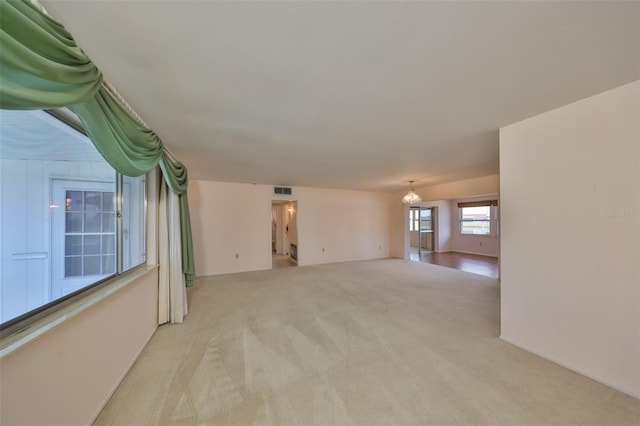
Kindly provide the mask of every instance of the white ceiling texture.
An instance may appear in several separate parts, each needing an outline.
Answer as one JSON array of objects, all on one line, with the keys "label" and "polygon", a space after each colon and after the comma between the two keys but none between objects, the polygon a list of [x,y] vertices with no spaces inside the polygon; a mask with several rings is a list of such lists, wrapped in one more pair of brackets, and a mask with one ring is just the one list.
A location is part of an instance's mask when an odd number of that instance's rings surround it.
[{"label": "white ceiling texture", "polygon": [[221,181],[388,191],[405,189],[410,178],[419,186],[498,173],[498,128],[640,78],[640,2],[487,1],[411,2],[339,2],[79,1],[41,0],[50,15],[65,25],[107,78],[189,169],[191,178]]}]

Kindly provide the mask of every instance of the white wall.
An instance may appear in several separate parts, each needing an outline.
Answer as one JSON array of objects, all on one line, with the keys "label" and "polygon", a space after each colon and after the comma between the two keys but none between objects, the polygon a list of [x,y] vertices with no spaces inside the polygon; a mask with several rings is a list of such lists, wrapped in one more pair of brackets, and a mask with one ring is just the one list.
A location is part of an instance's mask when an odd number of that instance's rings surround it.
[{"label": "white wall", "polygon": [[421,186],[416,187],[416,191],[422,198],[425,201],[446,200],[494,194],[498,194],[500,187],[500,175],[492,175],[471,179],[463,180],[442,184],[435,185]]},{"label": "white wall", "polygon": [[[284,209],[285,213],[286,221],[286,226],[285,231],[290,245],[293,244],[297,246],[299,241],[298,240],[297,217],[297,202],[293,201],[287,204]],[[291,247],[289,246],[286,250],[290,251]]]},{"label": "white wall", "polygon": [[396,194],[391,197],[390,206],[390,212],[391,216],[389,224],[390,244],[390,256],[396,258],[405,259],[409,259],[410,253],[409,209],[409,206],[404,204],[400,201],[403,194],[402,195]]},{"label": "white wall", "polygon": [[157,319],[157,269],[153,269],[140,278],[89,309],[59,325],[36,340],[4,358],[0,363],[1,388],[0,397],[0,424],[16,426],[23,425],[86,425],[93,421],[107,401],[156,329]]},{"label": "white wall", "polygon": [[389,194],[385,193],[313,188],[294,188],[298,206],[299,265],[305,265],[389,257]]},{"label": "white wall", "polygon": [[[196,272],[198,276],[266,269],[271,268],[271,202],[273,198],[273,186],[202,181],[190,181],[189,196],[194,243]],[[298,246],[298,265],[303,265],[389,257],[389,195],[384,193],[313,188],[294,187],[291,199],[298,201],[296,210]]]},{"label": "white wall", "polygon": [[188,188],[194,248],[196,275],[200,276],[245,271],[267,269],[271,267],[271,237],[270,212],[271,206],[270,187],[263,185],[239,184],[191,180]]},{"label": "white wall", "polygon": [[[287,225],[288,219],[285,205],[280,204],[272,206],[272,213],[275,220],[275,254],[284,255],[288,254],[289,249],[288,244],[288,240]],[[272,234],[274,230],[272,227]]]},{"label": "white wall", "polygon": [[502,338],[508,341],[640,398],[640,167],[639,147],[640,141],[640,80],[506,127],[500,130],[502,275]]}]

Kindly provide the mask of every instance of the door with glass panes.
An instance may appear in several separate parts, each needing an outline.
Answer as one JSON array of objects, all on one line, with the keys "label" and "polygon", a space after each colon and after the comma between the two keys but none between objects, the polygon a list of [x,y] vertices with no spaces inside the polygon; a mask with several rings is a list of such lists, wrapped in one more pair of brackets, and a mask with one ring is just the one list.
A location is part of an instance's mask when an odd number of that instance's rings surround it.
[{"label": "door with glass panes", "polygon": [[116,217],[115,182],[96,182],[52,179],[51,202],[52,207],[51,214],[51,299],[61,297],[115,273],[116,269]]}]

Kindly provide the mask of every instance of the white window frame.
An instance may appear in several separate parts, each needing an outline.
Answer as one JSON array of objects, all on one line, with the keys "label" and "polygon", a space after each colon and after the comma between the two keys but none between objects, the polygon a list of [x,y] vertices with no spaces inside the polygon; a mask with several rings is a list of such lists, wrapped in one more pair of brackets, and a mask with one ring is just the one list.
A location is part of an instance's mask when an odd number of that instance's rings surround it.
[{"label": "white window frame", "polygon": [[[493,235],[494,227],[492,223],[494,220],[494,210],[492,205],[488,203],[484,206],[473,206],[459,207],[459,234],[463,236],[489,236]],[[489,215],[488,219],[463,219],[464,213],[464,209],[469,208],[474,208],[476,207],[487,207],[489,210]],[[476,222],[489,224],[489,228],[487,233],[482,233],[464,232],[464,222],[471,223],[476,223]]]}]

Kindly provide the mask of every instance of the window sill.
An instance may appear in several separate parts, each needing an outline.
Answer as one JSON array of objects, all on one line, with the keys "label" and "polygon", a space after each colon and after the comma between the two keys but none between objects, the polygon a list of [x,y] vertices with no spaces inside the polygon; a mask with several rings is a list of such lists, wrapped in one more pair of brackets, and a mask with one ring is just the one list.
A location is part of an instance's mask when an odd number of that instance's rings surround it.
[{"label": "window sill", "polygon": [[98,303],[158,267],[158,265],[144,265],[114,278],[111,282],[97,290],[78,300],[52,313],[21,330],[8,336],[4,337],[0,340],[0,360],[4,358],[48,332]]}]

